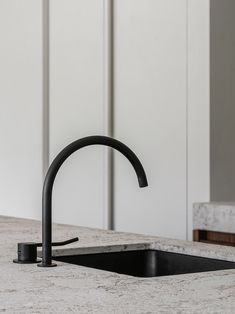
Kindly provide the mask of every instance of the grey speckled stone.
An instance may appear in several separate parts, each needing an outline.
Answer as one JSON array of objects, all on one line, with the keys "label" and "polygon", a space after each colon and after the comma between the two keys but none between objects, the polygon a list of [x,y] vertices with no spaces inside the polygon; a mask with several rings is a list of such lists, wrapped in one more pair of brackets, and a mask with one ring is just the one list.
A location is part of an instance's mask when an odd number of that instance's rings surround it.
[{"label": "grey speckled stone", "polygon": [[[45,314],[50,313],[96,313],[100,314],[125,313],[212,313],[235,314],[235,270],[219,271],[194,274],[148,278],[137,278],[69,264],[59,263],[57,268],[39,268],[34,265],[27,265],[13,264],[12,260],[16,255],[16,243],[22,241],[39,241],[41,237],[41,227],[40,222],[6,217],[0,217],[0,313],[34,314],[39,313]],[[66,254],[90,252],[98,252],[122,250],[153,248],[170,251],[230,260],[235,261],[235,248],[204,244],[124,233],[120,233],[102,230],[62,225],[54,225],[54,240],[60,240],[80,235],[80,242],[71,244],[66,248],[58,249],[53,254]]]},{"label": "grey speckled stone", "polygon": [[195,203],[193,210],[193,228],[200,230],[206,230],[222,232],[235,233],[235,203],[212,202],[210,203]]}]

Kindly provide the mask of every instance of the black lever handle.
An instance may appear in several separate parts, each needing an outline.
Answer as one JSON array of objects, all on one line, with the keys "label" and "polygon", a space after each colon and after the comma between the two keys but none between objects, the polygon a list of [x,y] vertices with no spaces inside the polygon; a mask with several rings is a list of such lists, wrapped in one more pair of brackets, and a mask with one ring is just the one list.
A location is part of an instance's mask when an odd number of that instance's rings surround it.
[{"label": "black lever handle", "polygon": [[[18,243],[18,258],[13,260],[14,263],[28,264],[33,263],[38,263],[41,261],[37,259],[37,247],[42,247],[42,243],[28,242],[24,242],[26,243]],[[59,242],[56,242],[52,243],[52,246],[61,246],[69,244],[80,240],[78,239],[80,238],[76,237],[71,239]]]},{"label": "black lever handle", "polygon": [[[76,237],[68,240],[57,242],[52,242],[52,246],[62,246],[75,242],[80,240],[78,239],[80,238]],[[42,247],[42,243],[36,243],[37,248],[38,247]]]}]

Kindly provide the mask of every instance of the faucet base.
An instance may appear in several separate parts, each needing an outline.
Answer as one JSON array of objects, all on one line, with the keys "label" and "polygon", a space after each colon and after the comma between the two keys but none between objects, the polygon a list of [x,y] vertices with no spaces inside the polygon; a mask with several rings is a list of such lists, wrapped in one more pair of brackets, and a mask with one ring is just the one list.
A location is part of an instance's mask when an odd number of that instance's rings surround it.
[{"label": "faucet base", "polygon": [[18,259],[14,259],[13,262],[14,263],[23,264],[27,264],[40,263],[40,260],[38,259],[34,261],[22,261],[17,258]]},{"label": "faucet base", "polygon": [[36,265],[39,267],[55,267],[58,265],[55,263],[46,264],[42,262]]}]

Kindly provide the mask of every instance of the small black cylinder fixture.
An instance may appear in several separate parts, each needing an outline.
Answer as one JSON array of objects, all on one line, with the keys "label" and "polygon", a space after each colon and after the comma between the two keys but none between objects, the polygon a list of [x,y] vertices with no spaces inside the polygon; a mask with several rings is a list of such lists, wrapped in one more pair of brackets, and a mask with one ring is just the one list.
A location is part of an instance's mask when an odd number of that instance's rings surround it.
[{"label": "small black cylinder fixture", "polygon": [[18,258],[12,261],[15,263],[28,264],[34,263],[38,263],[41,261],[37,259],[37,243],[31,242],[28,242],[24,243],[18,243]]}]

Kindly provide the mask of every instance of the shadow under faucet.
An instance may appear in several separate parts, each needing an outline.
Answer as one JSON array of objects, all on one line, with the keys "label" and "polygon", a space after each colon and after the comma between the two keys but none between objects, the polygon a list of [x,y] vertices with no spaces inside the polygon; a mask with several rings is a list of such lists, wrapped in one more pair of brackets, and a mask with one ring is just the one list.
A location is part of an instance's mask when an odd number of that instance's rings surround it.
[{"label": "shadow under faucet", "polygon": [[87,146],[94,145],[102,145],[111,147],[117,150],[125,156],[130,162],[135,170],[138,180],[140,187],[146,187],[148,184],[146,175],[143,167],[141,163],[138,158],[133,151],[121,142],[115,139],[109,137],[103,136],[90,136],[77,140],[73,142],[64,148],[57,156],[53,161],[49,168],[45,178],[43,187],[42,204],[42,262],[37,266],[44,267],[52,267],[57,265],[52,262],[52,193],[54,181],[58,171],[64,162],[71,154],[80,149]]}]

